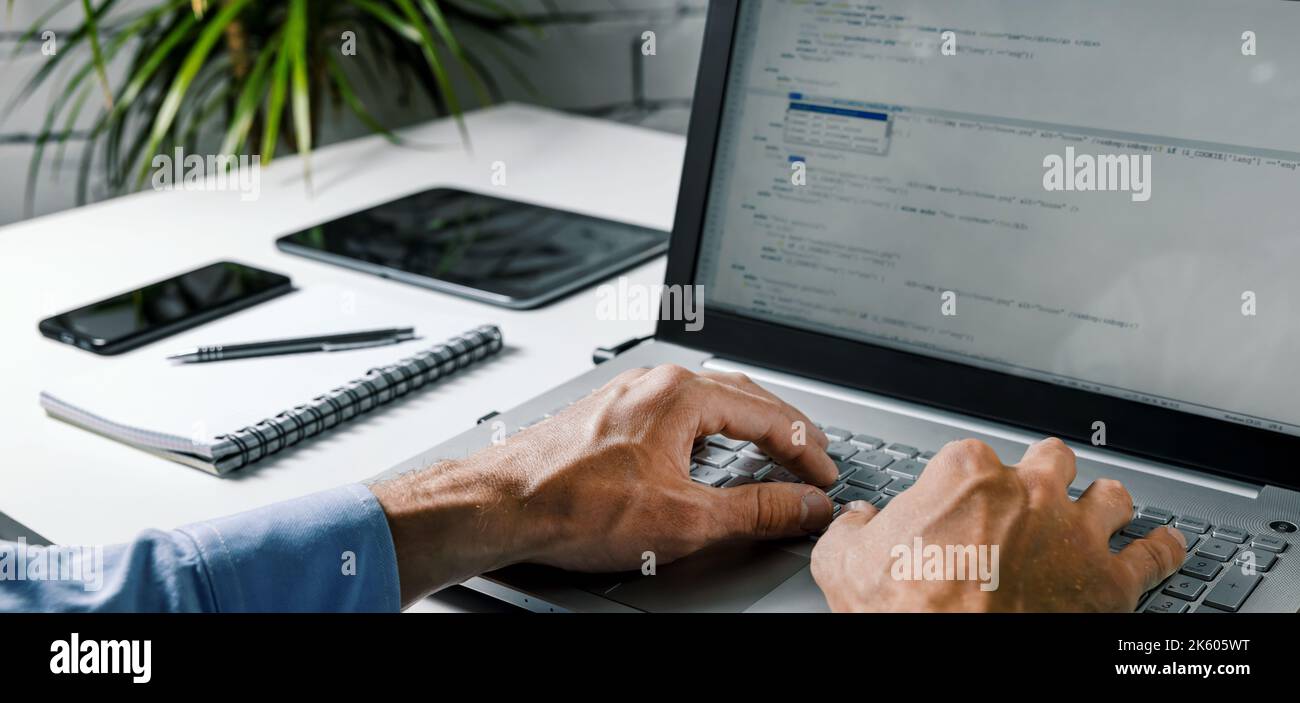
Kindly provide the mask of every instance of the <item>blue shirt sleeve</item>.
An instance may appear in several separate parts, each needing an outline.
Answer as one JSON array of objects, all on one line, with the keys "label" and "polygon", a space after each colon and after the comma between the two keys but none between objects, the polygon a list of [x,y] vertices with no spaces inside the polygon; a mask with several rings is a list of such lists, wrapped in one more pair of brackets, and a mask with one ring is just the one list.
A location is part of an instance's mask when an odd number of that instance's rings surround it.
[{"label": "blue shirt sleeve", "polygon": [[100,547],[31,546],[22,543],[0,542],[0,611],[48,611],[297,612],[340,611],[397,612],[401,607],[395,551],[385,515],[372,493],[362,485],[351,485],[239,514],[185,526],[171,531],[147,530],[130,543]]}]

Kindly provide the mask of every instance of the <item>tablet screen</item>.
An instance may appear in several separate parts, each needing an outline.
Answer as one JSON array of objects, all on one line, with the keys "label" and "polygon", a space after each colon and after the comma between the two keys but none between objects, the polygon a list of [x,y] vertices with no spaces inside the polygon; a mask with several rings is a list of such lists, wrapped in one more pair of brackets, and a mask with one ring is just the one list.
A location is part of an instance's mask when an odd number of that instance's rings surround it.
[{"label": "tablet screen", "polygon": [[518,302],[553,297],[553,293],[580,281],[592,282],[667,249],[668,233],[453,189],[436,189],[416,194],[344,217],[286,237],[285,243],[342,259],[494,294]]}]

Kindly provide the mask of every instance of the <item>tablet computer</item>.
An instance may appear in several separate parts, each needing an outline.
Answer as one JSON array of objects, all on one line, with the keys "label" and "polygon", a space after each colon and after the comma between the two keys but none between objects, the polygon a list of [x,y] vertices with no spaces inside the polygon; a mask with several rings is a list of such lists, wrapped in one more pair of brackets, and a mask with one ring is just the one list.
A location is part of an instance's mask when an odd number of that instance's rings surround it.
[{"label": "tablet computer", "polygon": [[537,308],[666,252],[670,233],[455,189],[439,188],[415,194],[280,238],[276,244],[283,250],[392,279],[514,309]]}]

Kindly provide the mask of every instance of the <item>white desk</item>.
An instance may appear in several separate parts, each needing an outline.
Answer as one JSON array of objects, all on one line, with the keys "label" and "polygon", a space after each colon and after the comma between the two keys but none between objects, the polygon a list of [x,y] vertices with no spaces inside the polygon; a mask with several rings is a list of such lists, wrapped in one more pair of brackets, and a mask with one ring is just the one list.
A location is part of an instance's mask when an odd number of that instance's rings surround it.
[{"label": "white desk", "polygon": [[[536,312],[513,312],[287,255],[273,247],[276,237],[374,204],[439,185],[457,186],[661,229],[671,228],[684,147],[680,137],[518,105],[504,105],[468,116],[475,154],[460,150],[424,151],[393,146],[377,136],[331,146],[312,154],[314,198],[305,193],[299,160],[287,157],[263,169],[260,200],[243,204],[233,192],[146,192],[0,229],[0,340],[0,510],[56,543],[119,543],[147,527],[165,528],[247,509],[367,478],[460,432],[491,410],[504,410],[590,368],[593,347],[652,332],[652,322],[597,320],[594,288]],[[216,478],[45,417],[36,399],[47,379],[105,368],[116,362],[49,340],[36,331],[41,318],[225,257],[290,275],[299,288],[332,283],[499,324],[513,352],[304,446],[259,463],[230,479]],[[440,121],[404,133],[416,142],[458,144],[453,125]],[[662,257],[627,274],[636,283],[662,282]],[[507,184],[497,189],[491,185],[492,163],[506,163]],[[162,342],[131,353],[157,353]]]}]

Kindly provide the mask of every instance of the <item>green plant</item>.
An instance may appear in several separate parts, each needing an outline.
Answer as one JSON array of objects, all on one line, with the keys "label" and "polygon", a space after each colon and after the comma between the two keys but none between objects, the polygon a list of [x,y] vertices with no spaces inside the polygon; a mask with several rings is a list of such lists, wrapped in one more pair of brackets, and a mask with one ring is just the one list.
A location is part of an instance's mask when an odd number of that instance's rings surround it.
[{"label": "green plant", "polygon": [[[281,140],[303,156],[304,174],[310,189],[310,151],[319,129],[322,101],[328,97],[337,110],[345,106],[369,129],[398,144],[403,141],[375,117],[359,97],[342,62],[355,59],[364,79],[378,85],[394,82],[407,102],[415,84],[440,114],[455,116],[464,145],[470,145],[453,79],[463,77],[482,103],[494,101],[499,91],[484,62],[466,47],[460,35],[471,35],[499,64],[527,86],[503,48],[526,53],[526,45],[501,30],[521,20],[497,0],[158,0],[148,7],[109,15],[119,0],[79,0],[85,14],[82,23],[57,41],[57,52],[36,69],[5,110],[5,115],[47,81],[60,82],[36,139],[28,174],[27,207],[31,209],[40,168],[52,145],[57,169],[69,139],[86,138],[77,185],[77,203],[86,202],[89,175],[97,149],[109,192],[117,194],[141,187],[147,178],[153,155],[181,147],[196,153],[199,140],[216,128],[223,135],[216,154],[258,154],[264,164],[273,160]],[[75,0],[57,0],[17,41],[14,55],[40,36],[46,21]],[[103,102],[89,130],[74,129],[83,110],[96,94]],[[122,86],[110,86],[107,67],[121,55],[128,67]],[[358,49],[354,56],[342,56],[343,32],[353,32]]]}]

